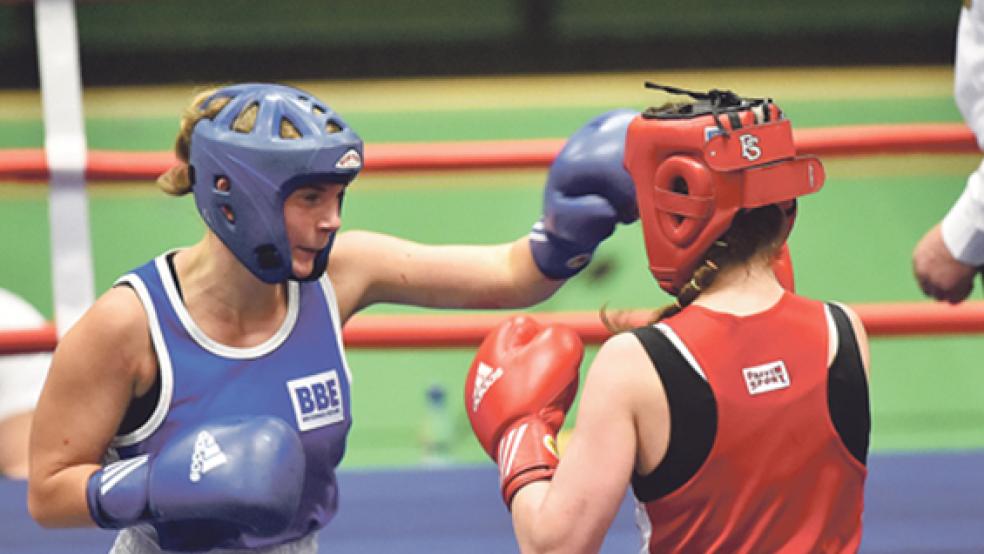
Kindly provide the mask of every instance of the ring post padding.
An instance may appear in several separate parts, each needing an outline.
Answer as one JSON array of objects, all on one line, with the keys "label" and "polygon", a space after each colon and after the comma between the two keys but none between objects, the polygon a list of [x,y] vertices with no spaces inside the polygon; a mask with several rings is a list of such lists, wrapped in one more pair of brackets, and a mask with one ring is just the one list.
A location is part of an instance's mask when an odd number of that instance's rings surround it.
[{"label": "ring post padding", "polygon": [[85,179],[87,152],[83,118],[76,18],[74,0],[35,0],[36,33],[44,120],[46,162],[49,172],[49,221],[55,318],[58,336],[63,336],[93,302],[94,285]]}]

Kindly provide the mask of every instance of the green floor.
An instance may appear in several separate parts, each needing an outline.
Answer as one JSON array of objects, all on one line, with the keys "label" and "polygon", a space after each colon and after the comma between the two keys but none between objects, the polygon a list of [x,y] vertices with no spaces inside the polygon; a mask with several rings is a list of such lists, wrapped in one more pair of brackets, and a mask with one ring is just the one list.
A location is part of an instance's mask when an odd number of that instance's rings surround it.
[{"label": "green floor", "polygon": [[[910,276],[909,253],[918,236],[944,213],[979,160],[972,156],[912,156],[828,160],[828,183],[822,194],[804,200],[792,243],[799,288],[806,295],[852,302],[912,301],[921,298]],[[873,343],[872,401],[874,414],[874,449],[984,448],[984,374],[975,366],[984,345],[981,337],[877,339]],[[346,198],[344,228],[372,229],[426,242],[501,242],[523,235],[538,215],[543,170],[399,175],[364,175]],[[426,389],[437,384],[448,390],[455,430],[453,460],[480,460],[484,455],[471,438],[460,402],[463,374],[472,356],[469,350],[399,351],[353,351],[355,425],[346,462],[347,466],[412,464],[420,461]],[[146,184],[94,185],[89,199],[97,288],[104,291],[116,276],[166,248],[192,243],[203,230],[189,198],[170,199]],[[344,114],[368,141],[435,140],[546,137],[563,137],[596,112],[626,104],[593,102],[550,108],[509,105],[503,108],[412,110],[406,113],[368,109]],[[46,201],[44,187],[0,184],[0,284],[27,297],[51,317]],[[536,310],[595,310],[605,302],[618,309],[661,305],[667,300],[647,274],[638,225],[623,227],[600,249],[594,265]],[[945,92],[925,96],[884,99],[866,97],[833,99],[797,97],[783,106],[798,127],[887,122],[959,121],[958,113]],[[174,117],[143,115],[124,119],[94,118],[87,123],[91,148],[164,150],[171,143]],[[39,146],[42,127],[35,117],[0,116],[0,148]],[[405,308],[379,306],[372,312],[406,312]],[[638,107],[644,107],[652,94],[640,91]]]}]

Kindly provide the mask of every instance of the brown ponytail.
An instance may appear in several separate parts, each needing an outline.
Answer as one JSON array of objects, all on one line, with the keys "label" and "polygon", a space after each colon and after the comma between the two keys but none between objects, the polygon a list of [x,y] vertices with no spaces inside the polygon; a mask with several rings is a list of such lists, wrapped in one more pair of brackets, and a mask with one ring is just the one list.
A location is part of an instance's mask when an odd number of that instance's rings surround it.
[{"label": "brown ponytail", "polygon": [[723,240],[717,240],[708,251],[703,262],[695,271],[692,277],[680,290],[674,303],[668,305],[658,310],[650,324],[654,323],[680,312],[684,308],[692,303],[699,295],[703,291],[711,286],[719,273],[723,265],[730,265],[728,243]]},{"label": "brown ponytail", "polygon": [[181,117],[178,134],[175,141],[175,154],[180,162],[160,176],[157,180],[158,187],[169,195],[180,196],[190,192],[192,184],[190,178],[188,162],[189,162],[191,136],[195,125],[203,118],[213,119],[229,101],[228,97],[220,97],[213,99],[207,106],[203,106],[204,102],[219,89],[208,89],[197,94],[185,109]]}]

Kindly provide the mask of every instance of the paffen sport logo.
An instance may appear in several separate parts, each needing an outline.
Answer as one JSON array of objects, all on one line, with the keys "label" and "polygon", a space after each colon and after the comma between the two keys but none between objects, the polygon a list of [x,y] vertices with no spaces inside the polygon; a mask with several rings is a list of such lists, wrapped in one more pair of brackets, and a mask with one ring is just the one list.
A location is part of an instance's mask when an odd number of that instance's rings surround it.
[{"label": "paffen sport logo", "polygon": [[331,370],[326,372],[289,381],[287,385],[299,430],[305,431],[333,424],[344,420],[344,402],[341,384],[336,370]]},{"label": "paffen sport logo", "polygon": [[479,366],[476,373],[473,390],[472,401],[472,411],[477,412],[480,403],[487,391],[503,374],[503,370],[499,368],[494,369],[483,362],[479,362]]},{"label": "paffen sport logo", "polygon": [[759,139],[757,136],[750,134],[744,134],[739,136],[739,138],[741,145],[741,156],[749,161],[753,162],[759,159],[762,154],[762,150],[759,144]]},{"label": "paffen sport logo", "polygon": [[790,378],[786,367],[783,361],[780,360],[748,368],[742,369],[746,384],[749,394],[754,395],[786,388],[790,387]]}]

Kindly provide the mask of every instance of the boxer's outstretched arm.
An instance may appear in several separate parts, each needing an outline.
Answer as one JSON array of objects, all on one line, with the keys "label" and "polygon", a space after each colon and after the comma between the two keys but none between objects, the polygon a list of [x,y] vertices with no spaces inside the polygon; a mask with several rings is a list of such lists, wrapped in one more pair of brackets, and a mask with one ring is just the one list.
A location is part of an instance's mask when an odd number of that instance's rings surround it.
[{"label": "boxer's outstretched arm", "polygon": [[328,272],[337,292],[342,320],[363,308],[376,303],[394,303],[439,308],[509,308],[530,306],[547,298],[560,287],[563,281],[548,279],[539,272],[529,252],[528,239],[524,237],[511,243],[495,245],[425,245],[386,235],[361,231],[340,234],[333,250]]},{"label": "boxer's outstretched arm", "polygon": [[[632,110],[614,110],[592,119],[571,136],[551,166],[545,182],[542,213],[527,236],[510,243],[493,246],[427,246],[374,233],[354,232],[339,235],[332,252],[328,272],[336,289],[342,320],[370,304],[385,302],[444,308],[504,308],[529,306],[547,298],[567,279],[585,267],[600,243],[613,233],[618,223],[632,223],[637,217],[634,183],[623,166],[624,144],[627,126],[638,113]],[[465,206],[475,214],[474,226],[485,224],[482,206]],[[423,220],[436,217],[419,208],[414,212]],[[447,243],[453,241],[450,229]]]}]

